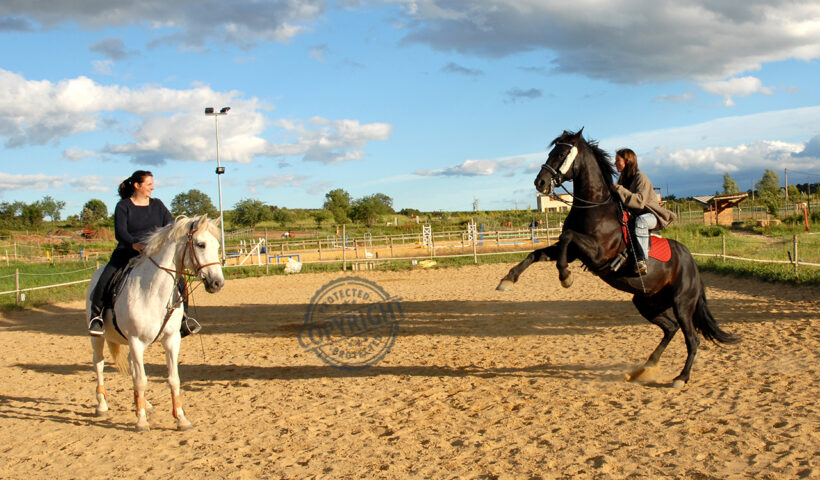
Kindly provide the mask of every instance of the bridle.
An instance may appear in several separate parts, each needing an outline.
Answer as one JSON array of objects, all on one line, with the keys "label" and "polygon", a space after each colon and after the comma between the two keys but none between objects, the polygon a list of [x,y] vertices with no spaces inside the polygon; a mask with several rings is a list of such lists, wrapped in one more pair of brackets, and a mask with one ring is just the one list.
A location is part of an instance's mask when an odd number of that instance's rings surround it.
[{"label": "bridle", "polygon": [[[180,270],[165,267],[159,264],[150,256],[147,256],[156,267],[172,274],[176,277],[178,275],[184,275],[190,277],[198,276],[201,270],[212,265],[220,265],[220,261],[202,264],[197,257],[193,243],[193,236],[195,232],[194,225],[187,234],[187,239],[182,254],[182,269]],[[192,273],[186,271],[184,262],[186,254],[188,254],[196,270]]]},{"label": "bridle", "polygon": [[[612,199],[611,191],[606,201],[602,202],[594,202],[581,198],[570,192],[563,186],[564,180],[564,176],[574,164],[574,160],[577,153],[577,147],[573,144],[562,142],[555,142],[555,146],[561,145],[570,147],[563,159],[558,171],[555,170],[552,166],[548,165],[549,157],[541,167],[541,170],[547,170],[551,175],[550,184],[553,191],[559,186],[569,195],[573,198],[574,202],[572,203],[565,201],[558,196],[558,200],[573,207],[582,208],[592,208],[608,204]],[[588,205],[578,205],[575,201],[583,202]]]}]

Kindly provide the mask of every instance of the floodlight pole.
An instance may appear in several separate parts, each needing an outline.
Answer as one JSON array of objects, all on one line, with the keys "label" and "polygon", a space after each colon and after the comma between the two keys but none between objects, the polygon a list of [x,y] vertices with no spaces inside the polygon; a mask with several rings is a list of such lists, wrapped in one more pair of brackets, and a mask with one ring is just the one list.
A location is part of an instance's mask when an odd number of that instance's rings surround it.
[{"label": "floodlight pole", "polygon": [[219,204],[219,208],[221,220],[220,224],[221,234],[221,260],[223,266],[226,262],[226,259],[224,225],[225,221],[223,211],[221,180],[221,176],[225,171],[224,167],[221,167],[219,153],[218,117],[218,116],[227,114],[231,107],[223,107],[218,113],[211,107],[207,107],[205,110],[205,116],[214,116],[215,120],[216,146],[216,155],[217,165],[216,172],[218,180]]}]

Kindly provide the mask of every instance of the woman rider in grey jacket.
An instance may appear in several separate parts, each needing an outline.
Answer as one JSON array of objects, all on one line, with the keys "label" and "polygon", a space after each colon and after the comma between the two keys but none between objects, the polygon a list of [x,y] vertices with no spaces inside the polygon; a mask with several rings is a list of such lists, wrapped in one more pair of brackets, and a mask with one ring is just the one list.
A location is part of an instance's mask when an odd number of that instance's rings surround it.
[{"label": "woman rider in grey jacket", "polygon": [[662,229],[676,219],[676,215],[660,205],[652,184],[648,177],[638,169],[637,156],[631,149],[624,148],[616,152],[615,167],[621,174],[616,184],[612,186],[612,191],[619,196],[622,202],[635,217],[635,235],[640,248],[636,250],[637,259],[635,271],[640,274],[645,274],[647,270],[646,260],[649,249],[649,231],[655,229]]}]

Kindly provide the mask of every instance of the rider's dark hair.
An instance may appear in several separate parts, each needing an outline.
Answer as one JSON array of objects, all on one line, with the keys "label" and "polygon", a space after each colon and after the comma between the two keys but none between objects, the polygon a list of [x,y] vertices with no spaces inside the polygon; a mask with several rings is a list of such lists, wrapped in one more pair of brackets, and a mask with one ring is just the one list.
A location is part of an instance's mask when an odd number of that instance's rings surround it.
[{"label": "rider's dark hair", "polygon": [[118,193],[122,200],[123,199],[131,197],[135,193],[134,183],[139,183],[140,184],[144,182],[146,177],[153,177],[151,171],[137,170],[129,177],[122,182],[121,183],[118,188]]},{"label": "rider's dark hair", "polygon": [[622,175],[624,185],[629,185],[637,173],[638,171],[638,165],[637,156],[633,150],[626,148],[616,151],[616,157],[621,157],[625,162],[625,166]]}]

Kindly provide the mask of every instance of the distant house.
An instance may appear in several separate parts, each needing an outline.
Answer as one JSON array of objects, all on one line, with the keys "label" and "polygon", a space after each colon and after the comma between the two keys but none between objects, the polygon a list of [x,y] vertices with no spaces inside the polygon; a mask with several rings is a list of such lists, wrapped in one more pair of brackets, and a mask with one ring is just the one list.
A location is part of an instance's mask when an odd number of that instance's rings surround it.
[{"label": "distant house", "polygon": [[707,196],[697,196],[692,198],[703,208],[705,225],[718,225],[731,226],[734,219],[734,209],[740,202],[748,197],[748,193],[738,193],[734,194],[727,194]]},{"label": "distant house", "polygon": [[543,195],[539,193],[537,196],[537,207],[540,212],[550,211],[551,212],[561,212],[568,211],[571,207],[573,199],[570,194],[550,195]]}]

